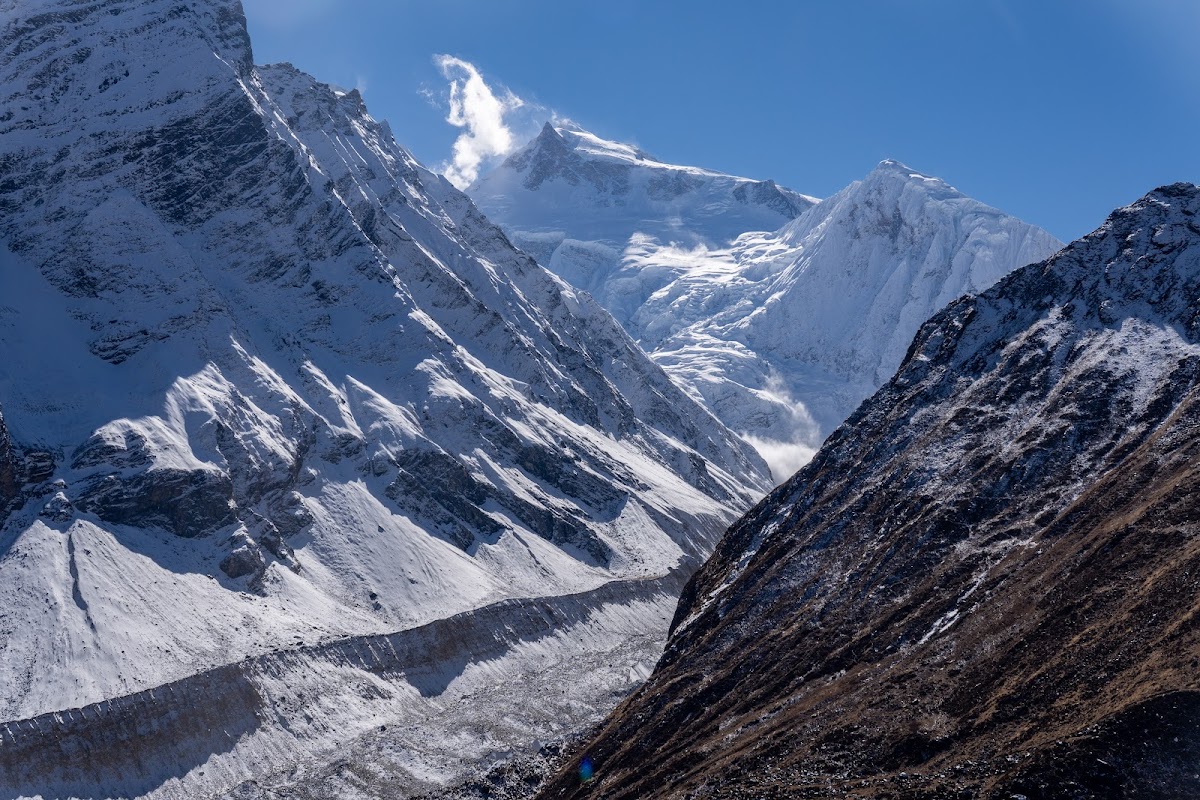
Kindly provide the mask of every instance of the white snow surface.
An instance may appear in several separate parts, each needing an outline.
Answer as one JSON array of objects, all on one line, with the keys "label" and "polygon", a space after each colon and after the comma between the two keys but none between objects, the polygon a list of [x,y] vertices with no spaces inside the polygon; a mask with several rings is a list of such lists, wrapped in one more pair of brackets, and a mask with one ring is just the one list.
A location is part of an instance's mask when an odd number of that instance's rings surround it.
[{"label": "white snow surface", "polygon": [[[483,210],[505,228],[512,240],[573,285],[594,295],[680,384],[760,451],[780,481],[805,464],[826,436],[895,371],[919,326],[940,308],[965,293],[981,291],[1012,270],[1052,255],[1063,245],[1047,233],[967,197],[939,179],[922,174],[896,161],[884,161],[871,174],[823,202],[775,187],[692,168],[663,165],[632,147],[603,141],[585,132],[547,126],[538,138],[468,190]],[[739,202],[753,186],[760,203]]]},{"label": "white snow surface", "polygon": [[[768,473],[758,456],[655,366],[604,309],[512,248],[465,196],[417,163],[365,109],[358,93],[335,90],[286,65],[254,67],[239,3],[217,0],[188,4],[138,0],[9,0],[0,6],[0,412],[16,448],[52,458],[53,474],[27,485],[0,532],[0,719],[14,720],[123,695],[287,645],[400,630],[505,598],[577,593],[619,578],[660,575],[706,554],[725,525],[765,489]],[[127,518],[96,500],[98,487],[124,486],[142,506],[159,501],[132,488],[173,476],[227,495],[205,513],[229,518],[212,530]],[[254,575],[232,579],[217,566],[234,550],[263,561]]]},{"label": "white snow surface", "polygon": [[623,253],[636,243],[693,248],[718,246],[749,230],[774,230],[813,205],[816,200],[776,185],[773,181],[757,181],[698,168],[664,163],[632,145],[607,141],[570,123],[546,124],[538,137],[466,190],[481,209],[505,230],[516,244],[575,287],[589,291],[624,324],[651,293],[667,283],[672,273],[668,264],[656,269],[622,270]]}]

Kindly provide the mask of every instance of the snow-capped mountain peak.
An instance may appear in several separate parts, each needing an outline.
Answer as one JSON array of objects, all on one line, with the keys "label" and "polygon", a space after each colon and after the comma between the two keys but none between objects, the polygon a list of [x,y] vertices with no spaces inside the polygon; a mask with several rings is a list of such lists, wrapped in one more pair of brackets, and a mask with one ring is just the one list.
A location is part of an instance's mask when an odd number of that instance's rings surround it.
[{"label": "snow-capped mountain peak", "polygon": [[[859,403],[892,375],[919,324],[961,293],[982,290],[1013,269],[1048,256],[1062,245],[1052,236],[970,198],[942,180],[895,160],[883,160],[867,176],[820,203],[766,181],[754,182],[653,161],[641,151],[548,125],[534,142],[470,189],[479,203],[504,226],[514,241],[572,284],[592,293],[677,380],[772,461],[776,479],[787,477]],[[661,191],[664,186],[685,187],[695,184],[705,189]],[[718,186],[724,199],[712,201]]]},{"label": "snow-capped mountain peak", "polygon": [[720,244],[748,230],[775,229],[815,203],[815,199],[781,188],[771,181],[757,181],[704,169],[665,163],[633,145],[604,139],[569,122],[546,123],[537,137],[467,190],[489,217],[501,223],[517,242],[547,265],[554,250],[565,241],[602,243],[606,247],[620,249],[635,232],[668,241]]},{"label": "snow-capped mountain peak", "polygon": [[[1010,271],[1056,252],[1062,244],[1045,232],[965,196],[945,182],[895,161],[885,161],[866,176],[773,233],[745,236],[727,250],[705,254],[698,267],[654,294],[634,317],[631,330],[680,381],[696,388],[729,425],[763,443],[762,452],[790,452],[786,444],[812,449],[897,369],[912,335],[926,318],[963,293],[983,290]],[[646,254],[647,265],[657,256]]]},{"label": "snow-capped mountain peak", "polygon": [[897,160],[887,159],[879,163],[861,182],[863,191],[868,194],[881,191],[887,186],[906,186],[911,191],[920,192],[927,198],[933,200],[949,201],[957,199],[975,202],[941,178],[923,173]]},{"label": "snow-capped mountain peak", "polygon": [[898,176],[907,179],[913,179],[928,182],[946,184],[942,179],[921,173],[901,161],[889,158],[881,161],[869,174],[868,179],[890,175]]},{"label": "snow-capped mountain peak", "polygon": [[[627,580],[631,596],[663,591],[655,581],[698,562],[728,521],[767,486],[759,456],[670,380],[602,308],[518,251],[466,196],[420,164],[366,111],[359,93],[338,91],[287,65],[254,67],[240,3],[233,0],[24,0],[0,5],[0,429],[0,683],[0,723],[137,693],[304,643],[389,634],[500,602],[594,591]],[[303,747],[336,738],[348,712],[325,709],[339,719]],[[399,677],[383,688],[370,676],[377,696],[417,693]],[[657,618],[635,622],[652,651]],[[363,678],[353,670],[334,681],[334,695]]]},{"label": "snow-capped mountain peak", "polygon": [[667,168],[671,168],[634,145],[604,139],[568,121],[561,121],[556,125],[548,121],[535,141],[535,151],[544,154],[555,150],[573,152],[583,160],[623,162],[651,166],[657,165]]}]

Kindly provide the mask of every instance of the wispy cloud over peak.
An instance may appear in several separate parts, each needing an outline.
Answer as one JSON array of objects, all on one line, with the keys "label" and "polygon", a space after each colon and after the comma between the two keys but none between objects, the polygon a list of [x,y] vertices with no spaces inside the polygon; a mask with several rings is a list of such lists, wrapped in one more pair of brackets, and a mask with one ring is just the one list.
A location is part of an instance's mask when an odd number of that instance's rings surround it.
[{"label": "wispy cloud over peak", "polygon": [[446,79],[450,81],[449,110],[446,121],[462,131],[453,145],[453,156],[444,166],[444,174],[456,187],[465,188],[478,177],[481,167],[489,160],[506,156],[516,148],[517,141],[508,119],[516,110],[526,107],[525,101],[507,89],[494,90],[484,79],[479,70],[470,62],[448,55],[435,55],[435,62]]}]

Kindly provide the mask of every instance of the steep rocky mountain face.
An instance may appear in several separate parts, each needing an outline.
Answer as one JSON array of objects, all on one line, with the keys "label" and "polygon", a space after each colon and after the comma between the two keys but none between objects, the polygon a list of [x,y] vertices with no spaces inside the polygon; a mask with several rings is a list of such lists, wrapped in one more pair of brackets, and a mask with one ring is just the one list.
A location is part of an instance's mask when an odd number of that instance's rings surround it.
[{"label": "steep rocky mountain face", "polygon": [[687,168],[631,165],[640,155],[635,150],[582,133],[561,132],[548,127],[537,140],[470,189],[482,208],[550,269],[600,300],[663,368],[732,429],[749,439],[770,462],[777,481],[790,476],[852,411],[894,373],[920,324],[961,294],[981,291],[1014,269],[1053,255],[1062,244],[1046,233],[965,196],[942,181],[891,161],[882,163],[869,176],[819,204],[767,202],[748,206],[708,196],[700,207],[721,217],[700,215],[683,199],[660,204],[652,181],[595,177],[619,168],[635,175]]},{"label": "steep rocky mountain face", "polygon": [[1050,260],[1017,271],[981,295],[960,298],[921,327],[897,375],[835,432],[810,464],[735,524],[683,594],[666,653],[649,682],[613,716],[585,750],[595,767],[595,779],[584,787],[574,772],[560,775],[544,796],[662,797],[1083,798],[1188,798],[1200,795],[1195,767],[1200,750],[1200,505],[1196,497],[1200,411],[1200,187],[1181,184],[1156,190]]},{"label": "steep rocky mountain face", "polygon": [[[23,0],[0,4],[0,609],[0,714],[7,753],[21,751],[22,771],[0,770],[0,793],[199,796],[280,770],[287,775],[366,734],[406,719],[406,742],[448,741],[435,710],[511,679],[511,697],[536,691],[533,662],[590,671],[583,694],[545,713],[562,731],[605,706],[654,657],[667,623],[657,611],[628,618],[620,609],[662,606],[681,573],[707,553],[725,525],[766,489],[766,467],[753,451],[672,383],[604,310],[517,251],[465,196],[417,163],[365,109],[358,93],[335,90],[285,65],[255,68],[240,4],[231,0]],[[528,617],[527,607],[498,601],[563,596],[543,625],[509,625],[510,638],[480,630],[445,645],[446,663],[372,651],[393,634],[488,607]],[[396,759],[393,778],[433,787],[478,756],[545,737],[517,706],[510,727],[464,736],[445,752]],[[229,703],[192,718],[220,669],[255,701],[256,714],[229,726],[230,740],[209,741]],[[92,746],[107,725],[134,737],[101,765]],[[170,720],[177,736],[142,739],[154,725],[128,708]],[[625,660],[607,674],[592,663],[623,647]],[[590,598],[616,581],[627,590],[604,603]],[[292,671],[285,692],[263,688]],[[408,673],[418,668],[442,677],[422,682]],[[475,671],[480,651],[495,671]]]}]

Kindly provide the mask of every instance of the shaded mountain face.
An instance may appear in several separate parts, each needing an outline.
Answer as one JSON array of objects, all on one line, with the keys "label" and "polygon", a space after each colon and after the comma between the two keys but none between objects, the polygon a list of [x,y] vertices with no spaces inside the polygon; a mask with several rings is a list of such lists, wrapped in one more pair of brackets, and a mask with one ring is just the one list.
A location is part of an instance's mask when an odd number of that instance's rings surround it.
[{"label": "shaded mountain face", "polygon": [[959,299],[920,328],[897,375],[833,434],[812,462],[731,528],[714,555],[684,591],[666,653],[648,684],[616,713],[587,748],[597,775],[585,788],[573,773],[560,776],[545,797],[804,797],[977,798],[1194,797],[1200,793],[1195,765],[1200,749],[1200,627],[1200,507],[1196,495],[1200,413],[1200,187],[1183,184],[1158,189],[1052,259],[1017,271],[983,294]]},{"label": "shaded mountain face", "polygon": [[[540,137],[469,190],[485,211],[503,225],[513,239],[568,282],[593,294],[670,374],[727,425],[751,441],[770,462],[777,481],[789,477],[848,415],[894,373],[919,325],[956,297],[985,289],[1012,270],[1054,254],[1062,244],[1047,233],[967,197],[940,180],[889,160],[829,200],[776,202],[764,186],[689,168],[664,166],[631,147],[548,126]],[[694,187],[663,193],[659,183]],[[744,204],[740,197],[763,199]]]},{"label": "shaded mountain face", "polygon": [[237,1],[24,0],[0,5],[0,551],[0,720],[9,721],[130,693],[285,646],[396,631],[507,598],[587,592],[616,579],[653,579],[700,560],[728,522],[766,488],[766,468],[753,451],[668,380],[603,309],[519,253],[464,195],[417,163],[365,109],[358,93],[337,91],[286,65],[256,68]]}]

